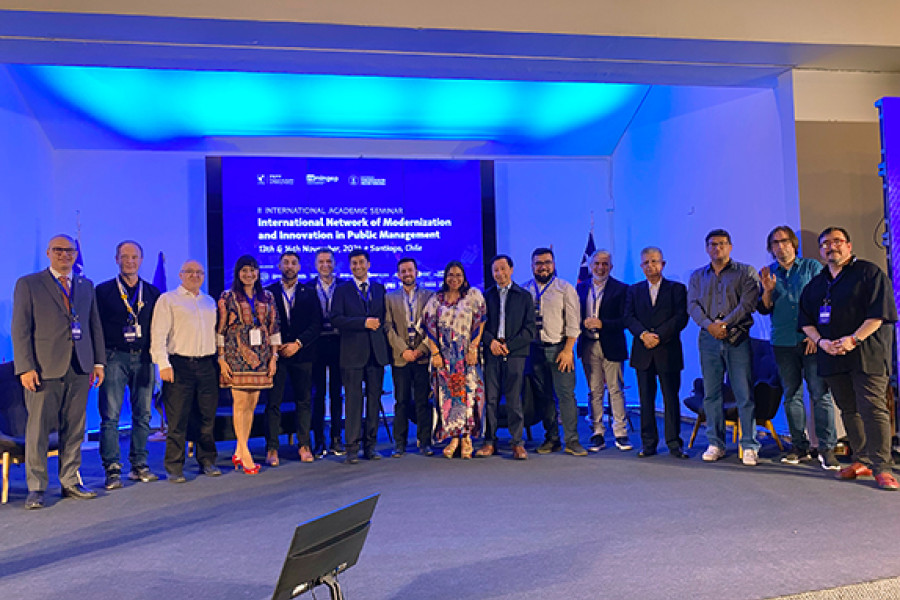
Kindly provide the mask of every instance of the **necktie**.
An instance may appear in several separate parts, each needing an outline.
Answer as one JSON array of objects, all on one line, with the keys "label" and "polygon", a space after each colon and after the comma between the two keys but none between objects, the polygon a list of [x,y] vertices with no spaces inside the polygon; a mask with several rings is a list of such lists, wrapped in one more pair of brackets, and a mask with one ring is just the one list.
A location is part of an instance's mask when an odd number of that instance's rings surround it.
[{"label": "necktie", "polygon": [[363,281],[360,285],[361,294],[365,308],[368,309],[368,296],[367,292],[368,288],[368,283]]},{"label": "necktie", "polygon": [[69,298],[70,290],[68,279],[68,277],[62,274],[59,278],[60,283],[64,291],[64,303],[67,311],[71,310],[70,302]]}]

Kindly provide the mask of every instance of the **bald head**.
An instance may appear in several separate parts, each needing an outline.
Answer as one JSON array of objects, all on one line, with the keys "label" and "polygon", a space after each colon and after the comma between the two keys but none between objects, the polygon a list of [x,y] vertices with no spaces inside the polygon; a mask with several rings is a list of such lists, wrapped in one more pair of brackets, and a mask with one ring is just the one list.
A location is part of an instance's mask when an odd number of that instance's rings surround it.
[{"label": "bald head", "polygon": [[182,266],[179,275],[183,287],[193,294],[198,294],[205,278],[205,273],[202,265],[197,260],[186,260]]},{"label": "bald head", "polygon": [[59,234],[50,239],[47,250],[47,255],[50,261],[51,267],[57,272],[68,275],[72,270],[74,264],[77,258],[77,245],[74,239],[70,236],[63,234]]}]

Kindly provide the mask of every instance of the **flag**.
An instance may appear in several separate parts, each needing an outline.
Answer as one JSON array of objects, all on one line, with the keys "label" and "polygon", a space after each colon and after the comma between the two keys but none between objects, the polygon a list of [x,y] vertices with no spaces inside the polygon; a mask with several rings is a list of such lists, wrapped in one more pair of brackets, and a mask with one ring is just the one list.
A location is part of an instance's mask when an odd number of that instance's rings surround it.
[{"label": "flag", "polygon": [[590,263],[591,257],[596,250],[596,248],[593,236],[593,230],[590,229],[587,242],[580,266],[578,276],[578,283],[586,282],[591,280],[592,276],[590,268]]},{"label": "flag", "polygon": [[84,277],[84,264],[80,244],[80,239],[76,239],[75,242],[77,251],[76,260],[73,266],[73,270],[74,274],[79,276]]},{"label": "flag", "polygon": [[165,267],[165,258],[163,253],[161,250],[158,255],[158,259],[152,283],[161,292],[166,292],[167,290]]}]

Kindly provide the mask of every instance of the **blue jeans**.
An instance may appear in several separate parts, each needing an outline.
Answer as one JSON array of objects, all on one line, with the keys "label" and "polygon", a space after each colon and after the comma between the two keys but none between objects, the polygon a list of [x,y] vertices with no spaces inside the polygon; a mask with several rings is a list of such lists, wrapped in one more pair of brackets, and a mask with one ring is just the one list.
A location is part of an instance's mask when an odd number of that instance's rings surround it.
[{"label": "blue jeans", "polygon": [[731,389],[734,394],[739,415],[741,431],[741,447],[745,450],[758,450],[760,445],[756,439],[755,406],[752,394],[752,352],[749,338],[734,347],[725,340],[717,340],[705,330],[701,330],[699,337],[699,349],[705,396],[704,401],[704,410],[707,421],[707,436],[710,444],[722,449],[726,448],[723,388],[723,378],[727,370]]},{"label": "blue jeans", "polygon": [[835,411],[833,399],[824,378],[818,375],[816,354],[804,354],[805,342],[793,347],[781,346],[772,346],[784,392],[784,409],[787,419],[794,449],[806,453],[811,445],[806,434],[806,413],[803,398],[803,390],[802,383],[805,378],[813,410],[816,434],[820,450],[833,449],[836,444]]},{"label": "blue jeans", "polygon": [[119,442],[118,425],[126,387],[128,388],[131,405],[132,423],[129,459],[132,468],[147,466],[148,457],[147,444],[150,428],[152,397],[155,380],[155,370],[147,355],[142,358],[142,354],[108,349],[104,381],[99,390],[99,409],[101,418],[100,433],[100,453],[104,468],[121,463]]}]

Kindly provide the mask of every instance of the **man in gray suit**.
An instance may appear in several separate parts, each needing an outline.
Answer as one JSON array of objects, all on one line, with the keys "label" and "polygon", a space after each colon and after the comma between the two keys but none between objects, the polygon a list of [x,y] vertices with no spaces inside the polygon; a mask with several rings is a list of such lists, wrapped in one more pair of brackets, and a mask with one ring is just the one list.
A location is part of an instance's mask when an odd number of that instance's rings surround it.
[{"label": "man in gray suit", "polygon": [[431,436],[432,410],[428,400],[429,391],[428,362],[430,353],[425,339],[421,313],[433,293],[417,285],[417,264],[413,258],[406,257],[398,260],[397,271],[402,287],[385,295],[386,308],[385,326],[392,355],[391,371],[394,387],[394,449],[391,456],[399,458],[405,454],[407,440],[410,404],[415,407],[418,445],[422,454],[433,455]]},{"label": "man in gray suit", "polygon": [[59,476],[63,496],[89,500],[97,494],[83,486],[79,472],[89,387],[101,385],[104,377],[105,349],[103,335],[92,282],[72,272],[78,252],[74,239],[66,235],[57,235],[50,240],[47,251],[51,268],[18,279],[15,287],[12,325],[15,371],[24,387],[27,412],[25,460],[29,493],[26,502],[26,509],[43,508],[45,491],[49,482],[47,459],[50,432],[56,428],[59,433]]}]

